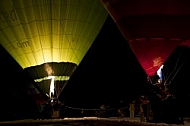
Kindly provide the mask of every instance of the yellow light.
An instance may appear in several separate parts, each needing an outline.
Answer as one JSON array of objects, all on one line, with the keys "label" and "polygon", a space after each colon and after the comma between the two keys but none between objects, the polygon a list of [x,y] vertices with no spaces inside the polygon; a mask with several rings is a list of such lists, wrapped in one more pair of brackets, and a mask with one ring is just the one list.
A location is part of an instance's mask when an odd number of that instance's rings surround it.
[{"label": "yellow light", "polygon": [[[45,80],[47,76],[60,76],[58,77],[52,78],[52,83],[51,92],[53,89],[53,79],[56,85],[56,79],[62,79],[59,81],[67,81],[81,61],[91,46],[102,27],[108,15],[107,11],[105,9],[99,0],[4,0],[6,1],[0,0],[0,43],[27,73],[39,84],[44,81],[44,85],[37,85],[42,89],[44,93],[48,93],[49,85],[45,85]],[[64,67],[59,68],[62,63]],[[46,67],[42,69],[41,66]],[[64,85],[62,82],[60,85]],[[57,64],[55,68],[55,64]]]},{"label": "yellow light", "polygon": [[108,14],[99,0],[35,0],[7,0],[5,1],[0,1],[0,38],[0,42],[2,45],[23,68],[39,65],[49,62],[71,62],[79,65],[79,64],[98,34]]}]

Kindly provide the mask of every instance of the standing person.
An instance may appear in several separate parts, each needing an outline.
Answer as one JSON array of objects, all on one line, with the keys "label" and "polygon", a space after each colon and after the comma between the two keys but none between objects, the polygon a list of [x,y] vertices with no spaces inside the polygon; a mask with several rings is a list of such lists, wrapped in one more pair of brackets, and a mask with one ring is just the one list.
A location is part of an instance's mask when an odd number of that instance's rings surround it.
[{"label": "standing person", "polygon": [[65,117],[65,105],[63,101],[62,105],[60,102],[60,109],[59,113],[61,114],[59,114],[61,119],[64,119]]},{"label": "standing person", "polygon": [[149,102],[149,100],[147,99],[148,98],[143,95],[141,95],[141,96],[138,100],[140,104],[140,112],[139,110],[140,120],[143,121],[149,121],[149,119],[147,115],[147,105]]},{"label": "standing person", "polygon": [[145,93],[149,101],[150,102],[146,104],[146,107],[144,104],[144,109],[147,110],[147,116],[146,114],[147,118],[146,117],[147,121],[153,121],[157,120],[159,108],[158,110],[158,104],[160,100],[157,95],[155,87],[155,85],[153,85],[155,81],[155,77],[154,76],[152,81],[152,77],[148,76],[147,77],[147,81],[145,86],[144,95]]},{"label": "standing person", "polygon": [[135,118],[135,100],[130,103],[129,111],[130,115],[129,115],[131,119]]}]

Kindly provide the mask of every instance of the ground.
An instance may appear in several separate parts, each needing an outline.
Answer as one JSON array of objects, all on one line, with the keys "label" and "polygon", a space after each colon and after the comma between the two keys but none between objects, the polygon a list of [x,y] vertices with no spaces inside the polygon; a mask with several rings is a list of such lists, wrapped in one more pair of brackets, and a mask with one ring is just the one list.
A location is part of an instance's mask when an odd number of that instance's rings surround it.
[{"label": "ground", "polygon": [[7,125],[31,126],[181,126],[190,126],[190,122],[187,118],[185,121],[185,123],[184,125],[180,124],[181,125],[174,124],[156,123],[154,123],[140,122],[139,118],[130,119],[128,118],[105,118],[89,117],[83,118],[73,118],[57,119],[53,119],[37,120],[27,119],[29,120],[24,120],[10,121],[0,122],[0,125],[6,126]]}]

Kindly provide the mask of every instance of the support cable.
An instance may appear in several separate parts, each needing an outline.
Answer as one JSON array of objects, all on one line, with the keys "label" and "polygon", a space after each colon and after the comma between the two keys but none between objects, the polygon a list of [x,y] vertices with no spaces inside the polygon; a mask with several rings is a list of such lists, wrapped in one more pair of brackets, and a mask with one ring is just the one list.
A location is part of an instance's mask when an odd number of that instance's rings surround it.
[{"label": "support cable", "polygon": [[[180,58],[181,54],[181,52],[178,57],[177,61],[174,68],[170,74],[169,73],[168,71],[168,73],[166,77],[163,78],[166,78],[164,83],[166,83],[172,75],[172,73],[173,75],[179,63]],[[174,78],[173,76],[172,79]],[[181,68],[181,67],[180,66],[180,68]],[[178,70],[179,72],[179,69]],[[169,77],[168,75],[169,74]],[[176,74],[175,73],[175,75],[176,75]],[[170,82],[171,82],[171,81],[170,80]]]},{"label": "support cable", "polygon": [[116,108],[102,109],[92,109],[94,108],[90,109],[80,108],[75,107],[65,106],[66,108],[78,110],[104,110],[102,111],[113,110],[124,109],[128,109],[129,107]]}]

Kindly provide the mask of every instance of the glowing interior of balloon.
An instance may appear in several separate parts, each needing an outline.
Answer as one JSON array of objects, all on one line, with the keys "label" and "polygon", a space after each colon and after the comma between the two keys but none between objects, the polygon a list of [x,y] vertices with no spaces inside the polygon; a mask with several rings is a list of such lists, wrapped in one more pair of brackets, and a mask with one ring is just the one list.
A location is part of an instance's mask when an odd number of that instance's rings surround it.
[{"label": "glowing interior of balloon", "polygon": [[[78,65],[88,50],[98,34],[108,14],[105,10],[100,1],[94,0],[42,0],[35,1],[31,0],[7,0],[5,1],[0,1],[0,42],[2,45],[20,65],[24,69],[33,66],[42,65],[40,64],[55,62],[69,62]],[[61,77],[58,76],[53,79],[69,79],[69,76]],[[39,81],[48,78],[46,77],[37,79],[34,81]]]}]

